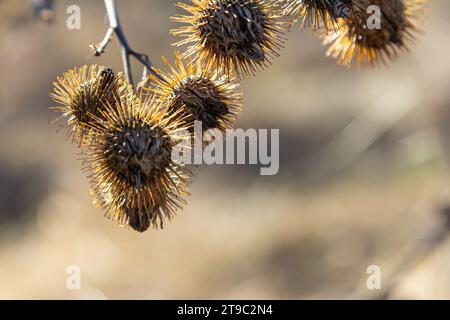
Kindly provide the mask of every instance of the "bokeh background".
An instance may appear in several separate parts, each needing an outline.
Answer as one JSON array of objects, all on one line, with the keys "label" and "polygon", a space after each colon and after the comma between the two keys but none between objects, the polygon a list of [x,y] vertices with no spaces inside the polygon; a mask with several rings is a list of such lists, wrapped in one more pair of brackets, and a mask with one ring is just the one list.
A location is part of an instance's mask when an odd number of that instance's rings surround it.
[{"label": "bokeh background", "polygon": [[[327,57],[319,39],[295,27],[286,36],[288,40],[280,58],[274,60],[271,68],[243,82],[245,106],[237,128],[280,128],[280,173],[276,176],[262,177],[257,166],[224,166],[202,167],[197,170],[188,206],[162,231],[150,231],[142,235],[116,226],[91,204],[87,178],[82,174],[78,148],[65,141],[65,134],[49,123],[55,116],[48,94],[56,77],[71,67],[95,63],[110,65],[117,71],[122,68],[117,45],[113,41],[101,58],[93,58],[88,45],[101,40],[107,28],[103,1],[55,1],[54,21],[50,25],[33,18],[27,2],[20,0],[0,0],[0,299],[45,299],[234,299],[393,298],[450,299],[450,242],[446,236],[450,202],[448,176],[450,101],[450,12],[447,0],[429,0],[424,33],[411,52],[388,68],[360,71],[336,66],[335,61]],[[167,34],[175,26],[168,17],[181,11],[174,6],[175,0],[119,0],[118,5],[123,25],[130,42],[136,50],[148,53],[157,67],[162,67],[161,56],[173,57],[175,38]],[[82,15],[81,31],[66,29],[66,7],[72,4],[80,4]],[[366,288],[367,268],[377,264],[382,270],[382,290],[372,292]],[[71,265],[81,266],[82,290],[68,291],[66,268]],[[142,69],[135,63],[136,78]]]}]

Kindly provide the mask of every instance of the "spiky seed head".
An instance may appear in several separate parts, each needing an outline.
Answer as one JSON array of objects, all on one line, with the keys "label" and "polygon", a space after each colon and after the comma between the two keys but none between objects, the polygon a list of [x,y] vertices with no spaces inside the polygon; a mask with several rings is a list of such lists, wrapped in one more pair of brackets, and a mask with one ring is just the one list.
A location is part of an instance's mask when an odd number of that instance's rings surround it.
[{"label": "spiky seed head", "polygon": [[181,3],[176,4],[191,15],[177,15],[171,19],[176,22],[183,23],[188,25],[171,31],[172,34],[181,36],[186,38],[174,44],[177,45],[192,44],[182,57],[191,57],[194,61],[198,62],[205,68],[209,68],[232,76],[243,77],[255,74],[269,64],[269,59],[278,56],[281,49],[283,40],[280,36],[285,29],[284,23],[280,21],[281,13],[279,5],[275,2],[264,0],[192,0],[192,5]]},{"label": "spiky seed head", "polygon": [[184,126],[193,128],[194,121],[201,121],[203,132],[212,129],[218,129],[225,133],[226,130],[232,128],[236,120],[240,113],[242,105],[242,94],[239,90],[239,82],[226,76],[220,76],[217,72],[202,68],[198,65],[183,60],[177,51],[174,56],[176,57],[174,67],[166,58],[162,58],[170,71],[160,73],[161,78],[150,75],[151,84],[148,90],[157,95],[168,107],[168,114],[171,115],[178,111],[180,115],[177,121],[182,121]]},{"label": "spiky seed head", "polygon": [[312,31],[314,32],[322,28],[328,31],[334,30],[338,27],[337,20],[339,18],[349,18],[350,7],[353,0],[292,0],[285,3],[284,14],[293,17],[295,22],[300,21],[301,30],[307,27],[311,27]]},{"label": "spiky seed head", "polygon": [[[419,27],[423,11],[423,6],[426,0],[353,0],[351,19],[341,20],[339,31],[330,33],[325,38],[324,44],[331,44],[327,54],[338,59],[338,63],[343,65],[350,66],[355,57],[359,65],[365,65],[376,66],[382,64],[386,65],[391,61],[396,59],[400,53],[408,51],[409,43],[414,42],[416,34],[420,32]],[[381,28],[369,28],[368,23],[374,13],[367,8],[374,5],[378,6],[381,10]]]},{"label": "spiky seed head", "polygon": [[88,157],[84,163],[85,169],[89,174],[95,204],[106,209],[106,216],[125,226],[129,226],[138,232],[145,232],[150,226],[162,228],[165,220],[170,219],[185,202],[183,196],[188,194],[187,189],[190,183],[191,174],[188,169],[172,160],[172,148],[183,138],[175,134],[182,128],[182,124],[169,119],[164,114],[168,111],[154,98],[144,100],[134,97],[126,97],[117,101],[114,107],[108,104],[102,114],[104,121],[99,120],[93,128],[97,133],[96,140],[89,144]]},{"label": "spiky seed head", "polygon": [[114,105],[115,101],[126,95],[132,94],[132,88],[127,82],[124,76],[120,73],[116,75],[110,68],[94,65],[71,69],[66,72],[54,82],[54,90],[50,95],[58,105],[50,108],[62,113],[56,120],[64,118],[67,122],[62,126],[68,129],[68,135],[73,141],[77,141],[81,145],[89,140],[90,126],[95,118],[101,118],[101,112],[106,104]]}]

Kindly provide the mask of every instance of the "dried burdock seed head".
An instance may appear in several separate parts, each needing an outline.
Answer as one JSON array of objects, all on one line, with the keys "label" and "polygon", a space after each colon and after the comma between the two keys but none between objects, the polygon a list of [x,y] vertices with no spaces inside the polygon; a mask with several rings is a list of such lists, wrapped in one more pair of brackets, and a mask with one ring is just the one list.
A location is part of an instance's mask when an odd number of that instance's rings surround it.
[{"label": "dried burdock seed head", "polygon": [[[338,63],[343,65],[350,66],[355,56],[359,65],[367,65],[376,66],[382,64],[386,65],[391,61],[396,59],[400,53],[408,51],[408,46],[410,42],[414,42],[416,34],[420,32],[419,27],[423,10],[423,6],[426,0],[353,0],[352,10],[350,19],[343,20],[338,31],[328,34],[325,38],[325,44],[331,44],[327,54],[338,59]],[[367,9],[372,6],[377,6],[381,11],[379,28],[373,24],[377,18],[372,10]]]},{"label": "dried burdock seed head", "polygon": [[128,95],[132,95],[132,89],[122,74],[115,75],[110,68],[94,65],[71,69],[66,72],[54,82],[54,91],[50,95],[59,106],[51,108],[63,114],[55,120],[64,118],[66,121],[62,128],[68,128],[68,135],[73,141],[77,141],[82,145],[89,139],[90,127],[93,123],[94,119],[102,119],[101,112],[106,104],[114,105],[116,100]]},{"label": "dried burdock seed head", "polygon": [[281,33],[285,30],[284,24],[280,21],[281,11],[279,5],[275,2],[264,0],[192,0],[192,5],[178,3],[179,7],[187,11],[191,15],[178,15],[172,18],[173,21],[188,24],[170,32],[174,34],[187,38],[174,44],[177,45],[192,44],[183,55],[184,58],[189,56],[194,61],[199,62],[205,69],[212,69],[233,76],[241,77],[252,75],[268,65],[269,59],[279,55],[279,51],[282,47]]},{"label": "dried burdock seed head", "polygon": [[175,134],[183,129],[182,124],[165,115],[167,111],[155,98],[143,100],[135,97],[127,97],[117,101],[114,107],[108,104],[105,111],[101,111],[106,121],[98,121],[94,129],[98,132],[95,140],[89,145],[88,156],[84,163],[90,177],[94,203],[107,210],[106,215],[120,224],[129,226],[138,232],[143,232],[151,226],[162,228],[165,220],[170,219],[185,202],[183,196],[188,194],[187,189],[190,183],[191,174],[189,170],[172,160],[172,150],[182,137]]},{"label": "dried burdock seed head", "polygon": [[338,27],[337,20],[339,18],[349,18],[352,0],[292,0],[286,2],[284,14],[293,17],[295,22],[300,21],[301,28],[311,27],[312,31],[314,32],[322,28],[328,31],[334,30]]},{"label": "dried burdock seed head", "polygon": [[178,52],[175,53],[176,59],[174,67],[164,57],[163,59],[170,71],[166,73],[161,72],[161,79],[151,75],[150,77],[151,83],[149,90],[158,96],[168,108],[169,116],[178,111],[182,120],[176,119],[183,122],[184,126],[193,128],[194,121],[201,121],[203,130],[218,129],[224,132],[228,129],[232,128],[236,120],[240,113],[242,105],[242,94],[239,90],[239,83],[231,78],[224,76],[219,76],[216,71],[211,71],[208,69],[204,69],[197,65],[195,66],[190,62],[184,63]]}]

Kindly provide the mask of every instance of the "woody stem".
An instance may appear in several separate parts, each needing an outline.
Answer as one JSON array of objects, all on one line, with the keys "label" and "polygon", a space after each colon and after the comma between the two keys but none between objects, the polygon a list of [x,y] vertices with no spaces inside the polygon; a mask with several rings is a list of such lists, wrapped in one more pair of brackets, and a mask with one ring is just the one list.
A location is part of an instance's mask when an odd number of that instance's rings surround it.
[{"label": "woody stem", "polygon": [[109,23],[109,27],[103,40],[99,43],[93,46],[95,56],[100,56],[104,51],[108,45],[114,33],[117,37],[117,39],[120,46],[123,68],[128,81],[133,84],[131,65],[130,61],[130,57],[134,57],[138,61],[144,66],[144,75],[148,74],[149,72],[161,79],[161,77],[157,71],[153,67],[151,62],[146,54],[138,53],[131,48],[121,26],[115,0],[104,0],[107,15]]}]

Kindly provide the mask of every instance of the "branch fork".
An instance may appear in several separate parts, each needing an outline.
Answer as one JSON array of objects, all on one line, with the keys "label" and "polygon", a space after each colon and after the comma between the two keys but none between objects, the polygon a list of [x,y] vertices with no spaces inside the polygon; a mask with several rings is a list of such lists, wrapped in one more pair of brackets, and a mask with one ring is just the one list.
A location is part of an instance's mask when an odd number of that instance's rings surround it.
[{"label": "branch fork", "polygon": [[94,50],[94,56],[101,56],[104,52],[115,33],[120,47],[124,72],[129,83],[133,84],[132,72],[131,67],[130,57],[133,57],[144,66],[143,75],[143,79],[146,79],[148,74],[151,73],[161,79],[162,79],[158,72],[154,68],[147,54],[138,53],[131,48],[121,26],[115,0],[104,0],[104,2],[109,23],[109,27],[103,39],[100,43],[89,46]]}]

